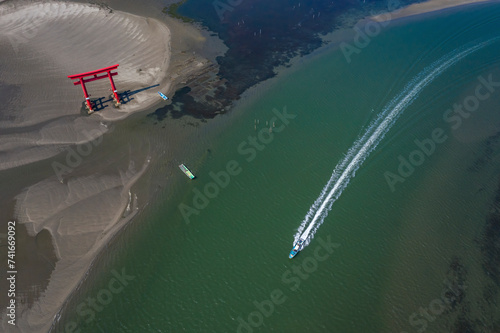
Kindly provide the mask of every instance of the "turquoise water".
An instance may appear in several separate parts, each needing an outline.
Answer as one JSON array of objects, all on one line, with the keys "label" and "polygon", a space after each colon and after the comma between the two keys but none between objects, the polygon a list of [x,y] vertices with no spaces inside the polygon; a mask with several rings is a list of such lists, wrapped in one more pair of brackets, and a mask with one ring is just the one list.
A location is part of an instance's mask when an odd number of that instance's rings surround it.
[{"label": "turquoise water", "polygon": [[[210,152],[192,170],[198,178],[190,182],[179,170],[175,194],[153,204],[116,239],[96,264],[88,279],[63,312],[55,332],[64,332],[66,325],[75,323],[82,332],[296,332],[306,329],[314,332],[415,332],[423,328],[427,332],[451,332],[456,331],[458,314],[471,323],[477,319],[494,321],[497,309],[484,298],[498,289],[480,265],[484,255],[479,250],[484,226],[495,195],[499,170],[498,144],[494,139],[500,128],[498,109],[499,95],[495,90],[455,130],[443,117],[447,110],[474,94],[480,76],[500,82],[500,42],[492,42],[461,59],[423,87],[419,95],[408,105],[377,147],[360,166],[305,249],[293,261],[287,258],[297,229],[330,177],[334,168],[393,98],[416,85],[412,79],[442,57],[454,58],[457,49],[471,47],[500,33],[500,5],[488,5],[405,23],[394,24],[386,28],[347,63],[341,51],[331,50],[310,59],[281,77],[267,90],[260,89],[228,117],[214,120],[223,132],[214,136],[200,126],[198,143]],[[398,174],[399,156],[408,160],[418,147],[414,141],[430,139],[435,129],[441,130],[441,140],[404,181],[395,184],[392,191],[385,178],[387,172]],[[445,311],[438,307],[447,279],[453,284],[467,284],[465,298]],[[109,293],[110,283],[122,269],[131,277],[120,291]],[[111,294],[113,299],[92,312],[88,297],[102,299]],[[233,173],[218,186],[213,185],[212,175],[228,169]],[[196,192],[208,189],[210,198],[196,206],[193,201]],[[198,210],[186,220],[179,210],[180,203]],[[285,111],[290,115],[285,124],[275,113]],[[429,308],[430,318],[418,313],[420,308]],[[252,141],[256,136],[258,141],[252,151]],[[320,247],[330,239],[332,246]]]}]

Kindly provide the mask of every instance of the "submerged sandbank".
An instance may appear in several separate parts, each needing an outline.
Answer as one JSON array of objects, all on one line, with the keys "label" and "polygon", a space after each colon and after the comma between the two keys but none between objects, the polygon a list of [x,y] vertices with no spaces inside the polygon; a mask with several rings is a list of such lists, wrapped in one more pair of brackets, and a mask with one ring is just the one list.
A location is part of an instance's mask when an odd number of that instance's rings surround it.
[{"label": "submerged sandbank", "polygon": [[[153,97],[158,101],[157,90],[165,91],[174,80],[183,81],[192,67],[201,68],[206,65],[201,60],[190,56],[189,48],[174,51],[186,55],[173,67],[174,59],[164,64],[160,48],[151,35],[156,36],[163,47],[170,43],[161,32],[167,28],[157,21],[100,7],[76,4],[51,2],[34,4],[28,6],[52,6],[44,13],[48,18],[40,20],[50,25],[43,32],[48,44],[53,43],[51,48],[40,44],[40,48],[35,48],[28,43],[18,45],[17,51],[11,47],[9,37],[4,36],[0,42],[7,46],[8,59],[10,68],[2,68],[0,82],[13,90],[13,96],[9,98],[8,113],[2,115],[0,123],[2,142],[7,145],[0,150],[7,158],[2,160],[5,169],[32,162],[58,153],[60,148],[75,142],[83,142],[91,139],[85,135],[92,129],[105,129],[109,120],[122,118],[132,112],[143,109]],[[48,287],[34,306],[24,309],[19,319],[18,331],[37,332],[46,331],[58,310],[79,281],[95,256],[109,240],[113,233],[125,224],[128,219],[121,219],[132,196],[130,188],[148,165],[148,159],[136,160],[137,168],[122,166],[104,175],[77,174],[60,182],[55,176],[42,180],[23,191],[17,198],[16,214],[19,222],[25,222],[32,234],[45,230],[50,230],[59,260],[53,273]],[[109,65],[120,62],[116,83],[119,90],[144,88],[160,83],[160,86],[134,95],[135,100],[117,111],[111,105],[92,117],[80,117],[79,112],[83,100],[80,88],[71,85],[67,75]],[[61,69],[65,61],[79,62],[80,56],[90,61],[109,49],[109,58],[121,53],[122,58],[109,63],[107,57],[78,70],[72,63]],[[83,45],[79,30],[73,27],[85,28],[93,17],[99,17],[94,24],[96,34]],[[25,20],[19,15],[7,29],[18,27],[18,35],[23,33],[23,28],[39,19]],[[107,96],[108,83],[104,81],[91,84],[91,93]],[[204,42],[202,38],[191,30],[189,38],[193,45]],[[125,28],[115,35],[106,22]],[[52,15],[72,7],[77,14]],[[177,71],[163,75],[162,64]],[[147,44],[158,52],[158,57],[152,57],[151,50],[142,46]],[[17,10],[23,10],[22,6],[12,7],[7,14],[15,14]],[[71,22],[59,25],[57,20],[65,21],[66,17],[72,17]],[[129,42],[136,46],[122,53],[122,49],[129,47]],[[105,44],[98,44],[100,39],[107,40]],[[123,39],[122,31],[131,40]],[[61,35],[50,37],[55,31]],[[42,78],[50,80],[40,84]],[[20,19],[24,23],[16,25]],[[139,53],[145,50],[149,53]]]}]

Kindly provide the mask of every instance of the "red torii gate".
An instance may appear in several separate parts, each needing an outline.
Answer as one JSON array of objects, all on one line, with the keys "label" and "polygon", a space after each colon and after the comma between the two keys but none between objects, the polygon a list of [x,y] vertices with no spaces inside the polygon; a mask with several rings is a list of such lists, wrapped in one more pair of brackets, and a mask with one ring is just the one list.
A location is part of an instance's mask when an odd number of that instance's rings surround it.
[{"label": "red torii gate", "polygon": [[[120,99],[118,94],[112,77],[119,74],[117,72],[111,73],[111,71],[116,69],[120,65],[116,63],[116,65],[84,73],[72,75],[69,75],[68,78],[72,79],[78,79],[78,81],[74,82],[73,81],[74,85],[82,85],[82,87],[86,101],[87,108],[89,109],[89,113],[94,112],[90,98],[86,89],[85,83],[97,80],[104,78],[109,77],[109,78],[114,96],[114,100],[116,103],[116,105],[120,105]],[[99,76],[97,75],[105,72],[107,74]],[[86,76],[93,76],[93,77],[85,79]]]}]

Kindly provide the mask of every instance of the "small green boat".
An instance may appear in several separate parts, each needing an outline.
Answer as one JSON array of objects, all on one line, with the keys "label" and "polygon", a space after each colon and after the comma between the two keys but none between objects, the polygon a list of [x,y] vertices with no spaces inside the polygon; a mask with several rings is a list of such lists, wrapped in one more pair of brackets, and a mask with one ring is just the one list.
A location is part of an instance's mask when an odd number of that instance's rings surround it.
[{"label": "small green boat", "polygon": [[191,179],[194,179],[195,177],[195,176],[184,164],[180,164],[179,167],[183,172],[185,175]]}]

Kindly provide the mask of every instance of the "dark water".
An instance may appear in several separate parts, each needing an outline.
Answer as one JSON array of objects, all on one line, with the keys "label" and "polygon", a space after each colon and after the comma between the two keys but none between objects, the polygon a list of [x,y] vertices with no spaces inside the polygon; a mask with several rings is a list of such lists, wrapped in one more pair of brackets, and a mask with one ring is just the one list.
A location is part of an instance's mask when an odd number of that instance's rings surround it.
[{"label": "dark water", "polygon": [[[200,102],[200,97],[186,89],[178,90],[172,102],[184,104],[182,113],[212,118],[217,111],[226,110],[245,90],[261,81],[274,77],[278,66],[287,66],[290,59],[296,56],[308,54],[324,44],[322,36],[340,27],[348,27],[347,18],[353,23],[365,16],[382,11],[393,10],[415,1],[372,1],[362,2],[345,0],[337,1],[300,0],[286,1],[257,1],[243,0],[228,2],[223,1],[191,0],[178,7],[178,14],[194,19],[212,32],[218,35],[229,48],[226,54],[217,59],[219,67],[218,77],[224,84],[211,91],[208,98],[204,96]],[[156,116],[162,118],[167,112],[179,117],[179,112],[174,110],[173,105],[155,111]]]}]

